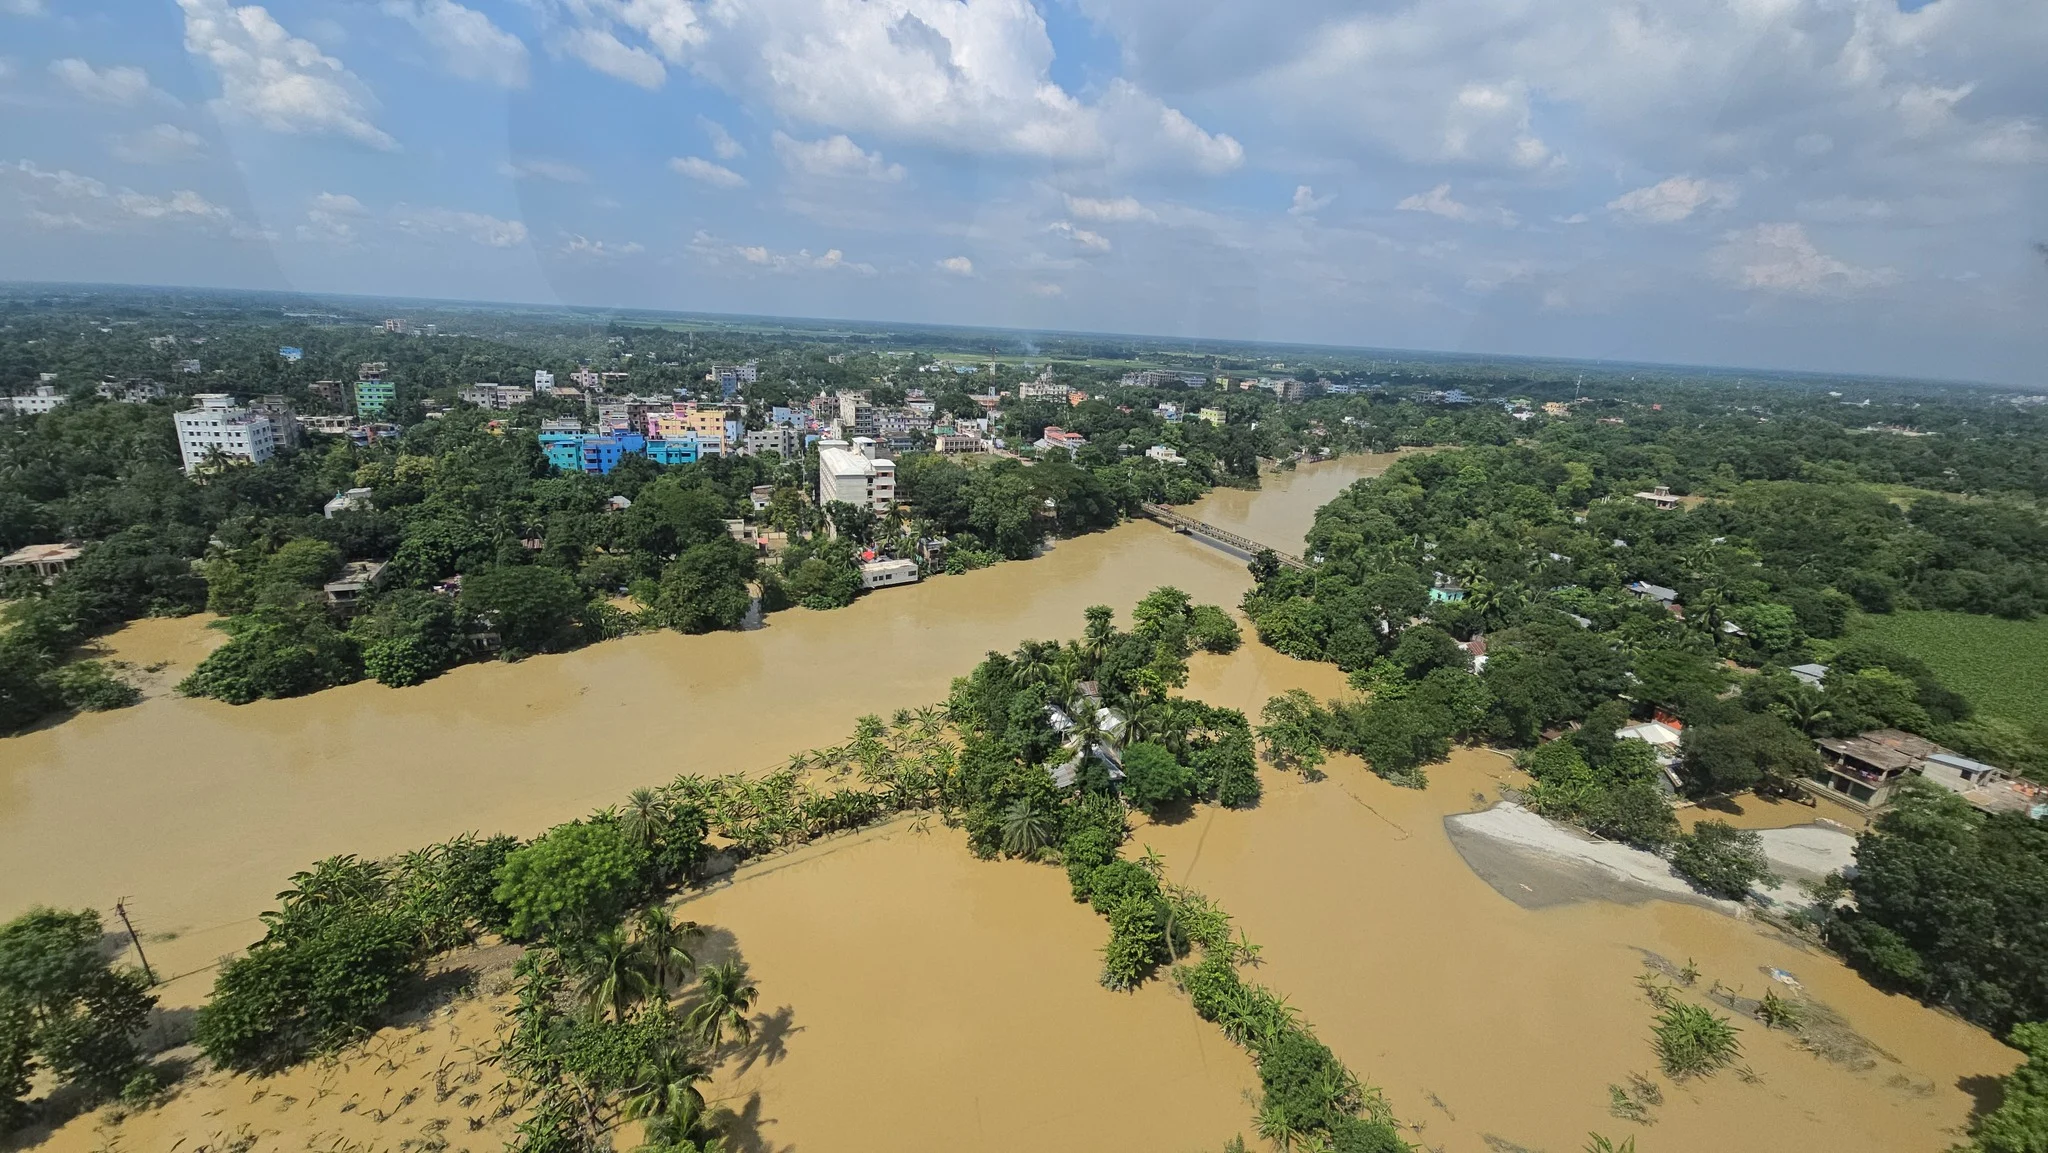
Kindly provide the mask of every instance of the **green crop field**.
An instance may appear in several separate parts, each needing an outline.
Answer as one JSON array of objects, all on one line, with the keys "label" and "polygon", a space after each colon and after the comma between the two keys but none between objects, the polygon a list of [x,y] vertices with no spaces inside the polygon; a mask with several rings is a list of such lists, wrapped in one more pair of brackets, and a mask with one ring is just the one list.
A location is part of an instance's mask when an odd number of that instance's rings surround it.
[{"label": "green crop field", "polygon": [[1982,712],[2030,726],[2048,726],[2048,618],[2021,621],[1950,612],[1914,611],[1861,617],[1854,633],[1874,635],[1927,663],[1946,685],[1968,698]]}]

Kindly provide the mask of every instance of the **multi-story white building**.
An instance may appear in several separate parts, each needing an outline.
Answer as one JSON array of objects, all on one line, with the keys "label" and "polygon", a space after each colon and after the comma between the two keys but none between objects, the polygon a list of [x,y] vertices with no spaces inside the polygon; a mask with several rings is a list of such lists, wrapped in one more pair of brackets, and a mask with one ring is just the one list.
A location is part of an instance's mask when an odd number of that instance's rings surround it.
[{"label": "multi-story white building", "polygon": [[533,388],[537,391],[544,389],[552,389],[555,385],[555,375],[550,371],[536,369],[533,375]]},{"label": "multi-story white building", "polygon": [[200,394],[193,397],[199,407],[173,414],[186,473],[194,472],[217,451],[220,455],[258,465],[274,454],[282,438],[271,414],[237,407],[229,394]]},{"label": "multi-story white building", "polygon": [[514,385],[503,385],[492,382],[479,382],[458,392],[458,400],[482,408],[496,410],[507,410],[532,400],[535,392],[532,388]]},{"label": "multi-story white building", "polygon": [[102,398],[124,403],[143,403],[164,397],[166,393],[165,386],[159,382],[138,378],[124,381],[103,380],[95,388],[96,394]]},{"label": "multi-story white building", "polygon": [[4,398],[7,406],[18,415],[35,415],[47,413],[67,402],[68,397],[53,385],[41,383],[29,393]]},{"label": "multi-story white building", "polygon": [[738,390],[739,386],[754,384],[758,382],[758,371],[757,362],[751,362],[741,365],[714,365],[706,375],[705,380],[719,384],[724,394],[729,396]]},{"label": "multi-story white building", "polygon": [[868,393],[861,391],[843,391],[836,395],[838,407],[838,419],[841,435],[847,437],[869,437],[875,434],[875,412]]},{"label": "multi-story white building", "polygon": [[1067,401],[1070,390],[1067,385],[1042,376],[1038,379],[1020,384],[1017,390],[1017,397],[1021,402],[1036,399]]},{"label": "multi-story white building", "polygon": [[745,453],[750,456],[759,456],[771,451],[777,453],[787,460],[800,456],[802,451],[802,435],[795,429],[784,425],[745,432]]},{"label": "multi-story white building", "polygon": [[856,437],[850,446],[844,441],[835,439],[820,442],[819,503],[821,508],[836,501],[870,509],[878,515],[887,515],[894,508],[896,480],[894,461],[878,456],[876,443],[869,437]]}]

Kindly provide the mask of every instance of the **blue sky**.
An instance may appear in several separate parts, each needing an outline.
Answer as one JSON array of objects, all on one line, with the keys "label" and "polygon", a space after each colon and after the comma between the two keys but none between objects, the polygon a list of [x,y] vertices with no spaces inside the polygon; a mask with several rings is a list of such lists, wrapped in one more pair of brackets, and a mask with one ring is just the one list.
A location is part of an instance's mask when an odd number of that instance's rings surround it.
[{"label": "blue sky", "polygon": [[231,286],[999,325],[1950,376],[2048,385],[2048,55],[2048,5],[2035,0],[1351,0],[274,0],[0,0],[0,277]]}]

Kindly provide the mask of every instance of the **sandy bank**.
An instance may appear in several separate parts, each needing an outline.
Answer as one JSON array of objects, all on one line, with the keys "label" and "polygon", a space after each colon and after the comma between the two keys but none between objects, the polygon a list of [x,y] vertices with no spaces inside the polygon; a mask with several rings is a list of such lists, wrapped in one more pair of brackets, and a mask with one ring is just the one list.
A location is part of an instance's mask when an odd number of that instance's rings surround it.
[{"label": "sandy bank", "polygon": [[1817,824],[1778,829],[1758,830],[1764,849],[1774,871],[1789,880],[1814,881],[1836,872],[1842,872],[1853,867],[1856,837],[1844,829]]},{"label": "sandy bank", "polygon": [[[1481,876],[1512,901],[1532,909],[1586,898],[1628,901],[1656,897],[1706,905],[1731,913],[1739,912],[1739,904],[1700,895],[1661,856],[1614,842],[1599,840],[1542,817],[1513,802],[1504,801],[1485,811],[1446,817],[1444,824],[1453,844]],[[1531,864],[1525,876],[1516,864]]]}]

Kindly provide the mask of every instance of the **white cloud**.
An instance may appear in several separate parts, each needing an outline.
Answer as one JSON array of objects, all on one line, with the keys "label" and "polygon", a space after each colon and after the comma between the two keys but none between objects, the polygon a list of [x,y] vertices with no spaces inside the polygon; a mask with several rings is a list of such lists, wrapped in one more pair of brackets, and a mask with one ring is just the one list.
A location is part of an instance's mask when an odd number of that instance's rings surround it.
[{"label": "white cloud", "polygon": [[185,17],[185,44],[187,51],[206,60],[221,80],[222,93],[217,106],[230,115],[249,119],[272,131],[284,133],[332,133],[348,137],[379,149],[396,150],[397,143],[369,120],[369,93],[352,73],[309,41],[291,36],[261,5],[232,8],[225,0],[178,0]]},{"label": "white cloud", "polygon": [[341,245],[353,244],[357,237],[357,224],[369,214],[361,202],[351,195],[322,192],[312,198],[304,223],[297,227],[296,234],[300,240]]},{"label": "white cloud", "polygon": [[116,105],[133,105],[149,95],[152,90],[146,71],[138,67],[117,65],[98,70],[80,58],[66,58],[53,61],[49,67],[52,74],[69,87],[90,99]]},{"label": "white cloud", "polygon": [[1451,194],[1449,183],[1443,183],[1426,192],[1408,196],[1396,204],[1396,210],[1428,213],[1464,223],[1486,223],[1509,228],[1519,221],[1517,215],[1507,209],[1496,207],[1476,207],[1456,201]]},{"label": "white cloud", "polygon": [[563,161],[542,157],[517,157],[501,166],[501,173],[512,178],[541,179],[564,184],[589,184],[592,178],[580,167]]},{"label": "white cloud", "polygon": [[1635,189],[1609,202],[1606,207],[1610,211],[1640,223],[1675,223],[1686,219],[1702,209],[1724,210],[1733,206],[1738,198],[1737,188],[1725,182],[1699,179],[1686,176],[1674,176],[1656,184]]},{"label": "white cloud", "polygon": [[746,150],[719,122],[700,115],[697,119],[711,141],[713,154],[721,160],[731,160],[744,156]]},{"label": "white cloud", "polygon": [[974,266],[970,258],[963,256],[954,256],[939,260],[936,265],[941,271],[962,276],[971,276],[974,272]]},{"label": "white cloud", "polygon": [[1101,222],[1157,221],[1158,217],[1155,212],[1133,197],[1103,198],[1079,197],[1068,195],[1065,200],[1069,214],[1082,219]]},{"label": "white cloud", "polygon": [[794,252],[780,252],[762,245],[735,245],[723,242],[711,234],[700,230],[693,237],[690,248],[699,258],[714,266],[726,264],[735,258],[744,265],[781,273],[812,271],[842,271],[865,276],[875,275],[878,271],[871,263],[847,261],[841,249],[831,248],[819,256],[807,249],[800,249]]},{"label": "white cloud", "polygon": [[2026,165],[2048,160],[2048,143],[2038,125],[2026,120],[2008,119],[1984,125],[1966,145],[1965,154],[1970,159],[1992,165]]},{"label": "white cloud", "polygon": [[0,167],[8,183],[15,185],[29,208],[30,217],[43,227],[98,231],[162,222],[221,227],[238,232],[232,212],[189,189],[175,190],[161,197],[109,185],[97,179],[67,170],[47,170],[25,159],[10,167]]},{"label": "white cloud", "polygon": [[609,30],[595,27],[581,27],[569,31],[561,40],[561,48],[595,70],[648,90],[660,88],[666,79],[666,70],[660,59],[644,49],[626,44]]},{"label": "white cloud", "polygon": [[1111,242],[1105,237],[1092,231],[1078,227],[1067,221],[1060,221],[1048,226],[1048,231],[1067,237],[1082,247],[1095,251],[1105,252],[1111,249]]},{"label": "white cloud", "polygon": [[435,207],[417,207],[401,205],[395,210],[393,219],[399,228],[418,234],[440,234],[458,236],[487,247],[508,248],[524,244],[528,237],[527,226],[523,222],[502,219],[476,212]]},{"label": "white cloud", "polygon": [[1026,291],[1043,298],[1056,298],[1064,295],[1064,288],[1057,284],[1045,282],[1033,282],[1026,285]]},{"label": "white cloud", "polygon": [[198,134],[168,123],[159,123],[149,128],[114,137],[108,148],[116,159],[135,164],[167,164],[193,159],[205,153],[205,140]]},{"label": "white cloud", "polygon": [[1728,232],[1722,243],[1709,254],[1709,267],[1719,278],[1738,287],[1779,294],[1822,297],[1848,295],[1896,283],[1900,276],[1891,269],[1857,267],[1821,252],[1798,223],[1770,223]]},{"label": "white cloud", "polygon": [[384,11],[413,25],[429,43],[439,50],[450,72],[461,78],[508,88],[524,88],[528,79],[528,52],[522,40],[494,24],[487,15],[450,0],[385,0]]},{"label": "white cloud", "polygon": [[[1235,139],[1203,130],[1188,117],[1123,79],[1112,80],[1093,104],[1069,93],[1050,78],[1054,51],[1043,18],[1031,0],[770,0],[695,4],[685,0],[553,0],[574,28],[564,45],[592,66],[652,87],[660,83],[667,65],[685,67],[730,93],[763,102],[781,118],[826,128],[972,153],[1001,153],[1138,167],[1224,171],[1241,165],[1244,152]],[[622,51],[644,54],[627,69],[618,62]]]},{"label": "white cloud", "polygon": [[793,173],[819,178],[856,179],[888,183],[900,182],[907,175],[902,165],[886,162],[879,151],[869,152],[862,149],[845,135],[840,134],[813,141],[801,141],[777,130],[772,139],[774,149],[786,168]]},{"label": "white cloud", "polygon": [[689,156],[673,158],[669,161],[669,167],[679,174],[715,187],[731,189],[747,187],[749,182],[735,171],[700,157]]},{"label": "white cloud", "polygon": [[35,17],[46,14],[46,8],[42,0],[0,0],[0,13],[24,17]]},{"label": "white cloud", "polygon": [[601,240],[593,240],[579,234],[568,234],[559,250],[564,255],[581,258],[606,260],[635,255],[644,251],[644,247],[637,242],[629,241],[622,244],[611,244]]},{"label": "white cloud", "polygon": [[1291,205],[1288,211],[1291,215],[1306,217],[1314,214],[1335,201],[1335,194],[1317,197],[1310,185],[1298,185],[1293,195]]}]

